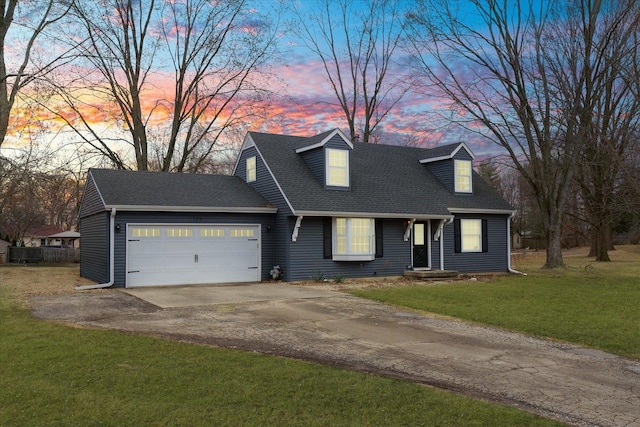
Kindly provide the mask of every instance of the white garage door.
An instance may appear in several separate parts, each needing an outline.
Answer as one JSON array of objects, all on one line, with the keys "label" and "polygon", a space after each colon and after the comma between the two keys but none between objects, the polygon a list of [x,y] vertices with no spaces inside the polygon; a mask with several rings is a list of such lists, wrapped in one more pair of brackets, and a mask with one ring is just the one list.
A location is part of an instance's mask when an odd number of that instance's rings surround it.
[{"label": "white garage door", "polygon": [[238,225],[216,224],[203,225],[179,224],[164,225],[152,224],[127,224],[127,250],[126,287],[214,283],[251,282],[260,280],[260,225]]}]

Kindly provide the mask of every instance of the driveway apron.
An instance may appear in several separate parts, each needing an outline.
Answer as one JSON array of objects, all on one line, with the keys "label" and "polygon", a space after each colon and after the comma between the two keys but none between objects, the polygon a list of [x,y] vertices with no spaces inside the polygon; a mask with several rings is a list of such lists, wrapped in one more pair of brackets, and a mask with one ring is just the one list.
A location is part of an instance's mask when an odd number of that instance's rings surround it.
[{"label": "driveway apron", "polygon": [[83,326],[128,331],[219,346],[245,349],[307,360],[424,383],[496,402],[504,403],[574,425],[640,426],[640,363],[601,351],[536,338],[476,324],[421,314],[335,292],[278,284],[255,284],[232,287],[220,286],[141,289],[124,292],[118,290],[32,298],[33,315],[44,319],[72,322]]}]

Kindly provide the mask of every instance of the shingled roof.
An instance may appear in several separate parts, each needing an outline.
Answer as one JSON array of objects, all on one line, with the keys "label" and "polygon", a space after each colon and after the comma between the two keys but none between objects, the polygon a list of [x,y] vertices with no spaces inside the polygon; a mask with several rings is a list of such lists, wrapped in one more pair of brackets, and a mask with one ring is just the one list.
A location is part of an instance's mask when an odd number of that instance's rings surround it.
[{"label": "shingled roof", "polygon": [[419,163],[423,159],[450,155],[460,144],[431,149],[362,143],[355,142],[350,156],[351,178],[349,191],[325,189],[324,185],[316,179],[311,170],[296,150],[318,141],[318,136],[310,138],[250,132],[250,136],[292,207],[295,215],[369,214],[373,216],[424,217],[450,217],[452,210],[497,211],[511,211],[512,207],[474,171],[473,176],[473,194],[453,194],[431,173],[426,165]]},{"label": "shingled roof", "polygon": [[177,173],[132,171],[100,169],[90,169],[90,174],[103,201],[106,209],[116,208],[133,210],[138,209],[191,210],[207,210],[249,212],[253,211],[276,212],[275,208],[269,205],[267,201],[241,179],[235,176]]}]

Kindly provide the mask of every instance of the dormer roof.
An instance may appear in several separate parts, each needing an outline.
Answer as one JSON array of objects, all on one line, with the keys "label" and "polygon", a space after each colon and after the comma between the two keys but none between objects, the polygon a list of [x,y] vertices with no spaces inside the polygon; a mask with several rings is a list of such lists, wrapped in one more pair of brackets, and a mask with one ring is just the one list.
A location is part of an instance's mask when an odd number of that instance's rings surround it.
[{"label": "dormer roof", "polygon": [[346,136],[341,130],[336,128],[336,129],[331,130],[312,137],[307,138],[306,142],[308,145],[299,148],[294,151],[299,154],[303,152],[322,147],[328,142],[336,135],[339,135],[350,148],[350,150],[354,148],[353,144]]},{"label": "dormer roof", "polygon": [[476,158],[474,154],[464,142],[455,143],[428,149],[427,157],[420,160],[420,163],[425,164],[444,160],[448,160],[452,159],[457,155],[460,150],[464,149],[471,157],[472,159]]}]

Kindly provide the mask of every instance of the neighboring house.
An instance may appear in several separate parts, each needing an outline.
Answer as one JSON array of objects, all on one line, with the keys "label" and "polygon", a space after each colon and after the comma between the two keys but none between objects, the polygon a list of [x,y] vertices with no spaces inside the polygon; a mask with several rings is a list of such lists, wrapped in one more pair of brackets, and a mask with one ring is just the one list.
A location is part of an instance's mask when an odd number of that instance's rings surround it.
[{"label": "neighboring house", "polygon": [[65,231],[57,226],[49,225],[40,225],[42,226],[31,227],[25,232],[20,246],[31,247],[36,247],[54,245],[55,239],[50,238],[52,236]]},{"label": "neighboring house", "polygon": [[77,250],[80,246],[80,233],[75,231],[63,231],[49,236],[49,245],[58,246],[65,246],[72,247]]},{"label": "neighboring house", "polygon": [[56,226],[48,225],[41,225],[43,226],[31,227],[26,231],[21,241],[21,246],[30,247],[53,246],[70,246],[74,248],[79,248],[80,237],[80,233],[75,231],[66,231]]},{"label": "neighboring house", "polygon": [[93,169],[89,171],[80,211],[81,230],[83,242],[81,249],[81,276],[121,287],[207,283],[244,282],[266,280],[273,265],[280,265],[283,280],[293,281],[324,277],[364,277],[400,275],[407,269],[453,270],[463,272],[510,272],[510,205],[472,169],[473,155],[465,143],[427,149],[350,142],[338,129],[312,137],[300,137],[249,132],[246,136],[232,176],[157,173]]}]

